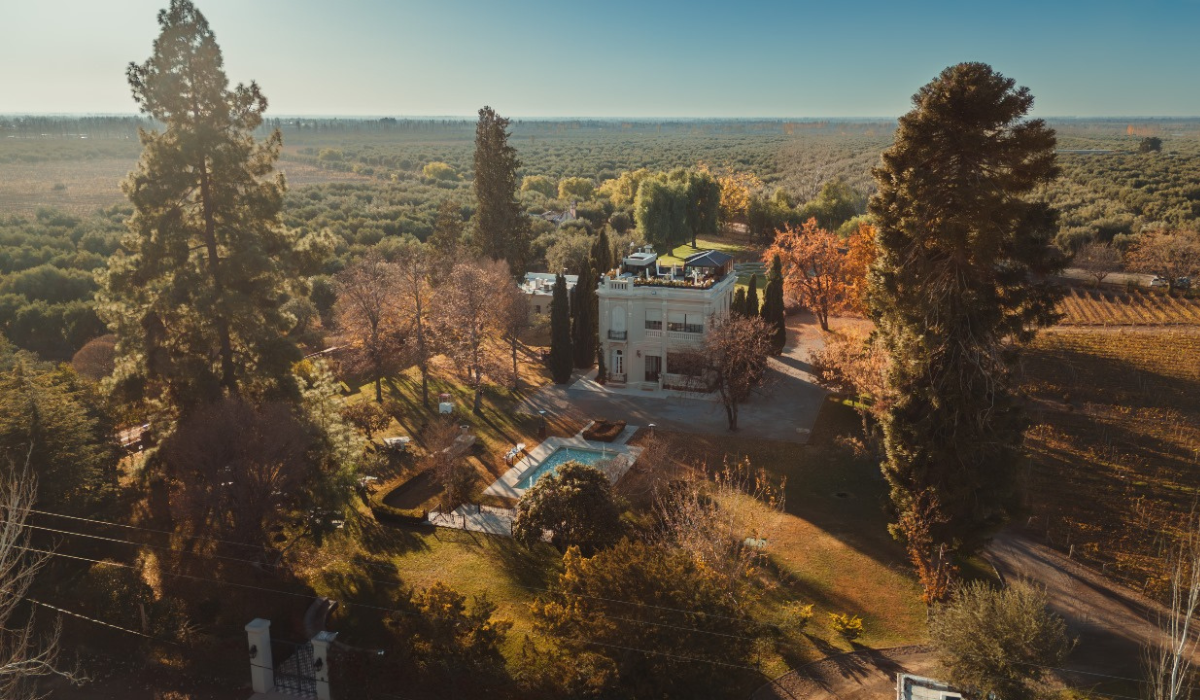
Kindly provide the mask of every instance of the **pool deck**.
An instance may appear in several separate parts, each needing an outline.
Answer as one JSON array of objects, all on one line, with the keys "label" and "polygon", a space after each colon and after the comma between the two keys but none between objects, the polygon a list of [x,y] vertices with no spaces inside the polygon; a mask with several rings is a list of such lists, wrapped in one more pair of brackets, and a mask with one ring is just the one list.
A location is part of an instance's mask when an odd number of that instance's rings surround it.
[{"label": "pool deck", "polygon": [[627,426],[618,438],[610,443],[586,440],[582,438],[581,433],[568,438],[552,437],[545,440],[529,452],[510,469],[484,491],[485,495],[519,499],[526,490],[517,486],[525,475],[538,467],[542,461],[561,448],[571,448],[588,450],[610,454],[613,458],[606,470],[612,484],[621,478],[641,453],[643,448],[625,444],[638,431],[638,426]]}]

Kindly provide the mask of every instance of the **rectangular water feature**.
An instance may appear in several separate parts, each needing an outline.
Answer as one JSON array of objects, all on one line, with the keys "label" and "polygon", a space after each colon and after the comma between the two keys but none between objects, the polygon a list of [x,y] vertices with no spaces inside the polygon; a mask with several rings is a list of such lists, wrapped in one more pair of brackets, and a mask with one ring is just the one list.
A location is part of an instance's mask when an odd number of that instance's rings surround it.
[{"label": "rectangular water feature", "polygon": [[555,472],[559,466],[567,462],[573,461],[589,465],[594,465],[602,460],[615,458],[617,452],[604,453],[600,451],[570,447],[560,447],[543,460],[534,468],[522,476],[514,487],[521,490],[528,489],[544,475]]}]

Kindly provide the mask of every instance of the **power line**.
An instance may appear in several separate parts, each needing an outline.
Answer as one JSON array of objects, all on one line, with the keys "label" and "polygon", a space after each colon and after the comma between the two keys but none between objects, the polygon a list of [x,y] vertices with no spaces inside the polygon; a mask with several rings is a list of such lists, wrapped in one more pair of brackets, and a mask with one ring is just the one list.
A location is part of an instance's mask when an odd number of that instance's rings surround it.
[{"label": "power line", "polygon": [[29,512],[47,516],[129,529],[183,537],[187,539],[192,539],[215,542],[232,545],[257,549],[267,549],[262,545],[258,545],[222,539],[196,535],[186,536],[170,531],[136,526],[114,522],[74,516],[30,508]]},{"label": "power line", "polygon": [[[203,558],[213,558],[250,564],[257,567],[279,568],[278,564],[212,554],[188,551],[170,547],[58,529],[27,524],[23,524],[24,527],[66,535],[73,535],[97,540],[168,551]],[[730,620],[745,624],[753,622],[733,617],[675,608],[670,608],[605,598],[583,594],[539,588],[514,584],[520,587],[550,593],[557,593],[661,610],[672,611],[702,617]],[[754,639],[744,635],[651,621],[626,618],[609,615],[608,619],[635,624],[639,624],[749,641]],[[367,581],[391,587],[403,587],[402,583],[365,577]],[[780,626],[771,623],[762,622],[757,624],[776,628]],[[358,604],[344,603],[362,608],[367,604]],[[0,520],[0,524],[19,524]],[[349,564],[355,563],[348,560],[337,560]]]},{"label": "power line", "polygon": [[0,520],[0,524],[6,524],[64,535],[72,535],[96,540],[174,552],[194,556],[247,563],[257,566],[268,566],[275,569],[275,565],[264,561],[255,561],[246,559],[215,554],[208,554],[197,552],[193,552],[172,547],[139,542],[104,536],[52,528],[24,523],[18,523]]}]

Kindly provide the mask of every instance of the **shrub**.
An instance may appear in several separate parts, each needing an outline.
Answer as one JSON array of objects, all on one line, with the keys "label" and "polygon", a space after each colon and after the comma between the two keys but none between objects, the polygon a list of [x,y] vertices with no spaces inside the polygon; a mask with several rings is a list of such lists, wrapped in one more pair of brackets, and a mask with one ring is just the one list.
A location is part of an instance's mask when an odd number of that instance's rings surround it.
[{"label": "shrub", "polygon": [[857,639],[863,633],[864,629],[863,622],[860,616],[853,616],[845,614],[833,613],[829,613],[830,625],[833,630],[843,637],[849,640]]},{"label": "shrub", "polygon": [[794,601],[785,606],[782,615],[782,626],[785,630],[795,634],[802,632],[814,615],[813,609],[814,605],[810,603],[804,604]]},{"label": "shrub", "polygon": [[460,178],[453,167],[443,162],[435,161],[425,165],[422,170],[422,174],[425,178],[436,181],[442,181],[449,182],[456,181]]}]

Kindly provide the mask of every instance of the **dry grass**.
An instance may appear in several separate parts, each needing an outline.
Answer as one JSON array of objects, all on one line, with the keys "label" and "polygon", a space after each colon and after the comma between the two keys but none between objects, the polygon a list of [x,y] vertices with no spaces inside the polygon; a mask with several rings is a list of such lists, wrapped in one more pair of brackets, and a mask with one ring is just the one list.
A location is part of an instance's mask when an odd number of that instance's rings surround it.
[{"label": "dry grass", "polygon": [[[833,612],[862,616],[867,631],[858,643],[877,648],[920,642],[925,638],[925,612],[918,585],[902,550],[889,535],[883,506],[888,495],[877,464],[835,446],[808,446],[732,437],[659,431],[658,444],[650,448],[669,457],[653,474],[635,473],[621,483],[627,498],[640,507],[657,482],[677,477],[679,472],[699,462],[718,467],[726,456],[734,460],[747,456],[753,465],[787,481],[785,511],[768,516],[767,523],[769,566],[759,582],[761,597],[758,613],[761,621],[773,623],[782,619],[785,606],[795,601],[814,604],[815,614],[804,634],[791,645],[763,655],[762,664],[771,671],[782,671],[791,665],[852,648],[829,627],[826,613]],[[846,427],[857,427],[857,417],[851,416]],[[646,439],[640,436],[635,442],[647,445]]]},{"label": "dry grass", "polygon": [[1033,424],[1025,436],[1030,459],[1027,478],[1031,528],[1063,550],[1075,545],[1075,556],[1135,588],[1152,594],[1159,593],[1162,546],[1200,499],[1200,332],[1147,329],[1120,332],[1062,331],[1042,335],[1027,351],[1023,364],[1023,384],[1033,406]]},{"label": "dry grass", "polygon": [[1200,324],[1200,300],[1167,295],[1160,292],[1140,290],[1100,289],[1071,286],[1058,309],[1064,316],[1060,325],[1073,326],[1117,326],[1140,325],[1171,326]]}]

